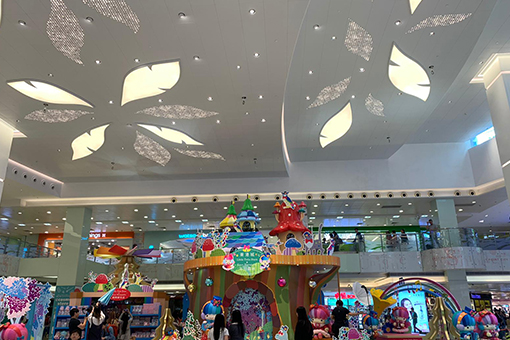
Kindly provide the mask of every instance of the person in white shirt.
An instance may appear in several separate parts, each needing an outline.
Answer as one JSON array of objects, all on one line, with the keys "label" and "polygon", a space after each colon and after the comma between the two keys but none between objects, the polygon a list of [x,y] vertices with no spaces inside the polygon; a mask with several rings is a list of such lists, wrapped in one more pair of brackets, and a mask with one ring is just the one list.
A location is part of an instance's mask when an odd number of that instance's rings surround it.
[{"label": "person in white shirt", "polygon": [[101,309],[100,303],[96,302],[93,308],[91,313],[87,317],[90,327],[90,328],[87,334],[87,340],[102,340],[102,325],[105,320],[105,316]]},{"label": "person in white shirt", "polygon": [[225,318],[223,314],[217,314],[215,318],[213,327],[208,333],[208,340],[229,340],[229,334],[228,330],[225,326]]}]

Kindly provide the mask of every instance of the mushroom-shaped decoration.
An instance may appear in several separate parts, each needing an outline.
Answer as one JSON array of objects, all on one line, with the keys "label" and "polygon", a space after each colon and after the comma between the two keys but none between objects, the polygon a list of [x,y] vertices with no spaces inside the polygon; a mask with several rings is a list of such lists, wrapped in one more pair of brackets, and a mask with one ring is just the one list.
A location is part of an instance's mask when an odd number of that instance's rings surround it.
[{"label": "mushroom-shaped decoration", "polygon": [[202,246],[202,250],[204,253],[204,257],[206,257],[210,256],[210,252],[215,249],[214,245],[214,241],[213,243],[212,239],[209,238],[205,240]]},{"label": "mushroom-shaped decoration", "polygon": [[299,241],[294,238],[290,238],[290,239],[286,241],[285,246],[284,255],[296,255],[297,252],[300,248],[301,250],[302,245]]},{"label": "mushroom-shaped decoration", "polygon": [[237,231],[238,231],[235,227],[237,219],[237,214],[235,210],[234,203],[232,202],[228,209],[226,217],[220,222],[220,228],[224,229],[228,227],[232,230]]},{"label": "mushroom-shaped decoration", "polygon": [[300,243],[304,243],[303,237],[303,233],[310,230],[304,225],[302,221],[304,214],[304,207],[307,206],[303,203],[299,204],[299,209],[297,209],[298,205],[289,198],[287,192],[284,192],[283,202],[280,207],[276,218],[279,224],[268,234],[271,236],[278,236],[281,242],[285,242],[291,238],[296,238]]},{"label": "mushroom-shaped decoration", "polygon": [[299,208],[298,212],[300,213],[300,217],[302,221],[304,217],[306,212],[306,205],[303,201],[299,204],[298,208],[299,206]]},{"label": "mushroom-shaped decoration", "polygon": [[106,285],[109,281],[107,275],[103,274],[100,274],[96,277],[95,282],[98,286],[95,288],[97,289],[96,291],[100,292],[104,291],[104,285]]}]

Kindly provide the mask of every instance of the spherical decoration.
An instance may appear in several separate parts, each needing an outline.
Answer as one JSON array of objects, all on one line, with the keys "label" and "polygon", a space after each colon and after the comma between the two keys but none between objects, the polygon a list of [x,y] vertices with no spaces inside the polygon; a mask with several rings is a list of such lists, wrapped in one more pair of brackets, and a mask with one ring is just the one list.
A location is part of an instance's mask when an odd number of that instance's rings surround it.
[{"label": "spherical decoration", "polygon": [[315,288],[317,285],[316,280],[315,282],[312,278],[309,282],[309,285],[311,288]]},{"label": "spherical decoration", "polygon": [[187,287],[190,293],[193,293],[195,289],[196,288],[194,284],[189,284],[191,285],[187,285],[189,286]]},{"label": "spherical decoration", "polygon": [[213,285],[213,279],[212,279],[209,277],[205,279],[205,284],[208,288],[209,287]]},{"label": "spherical decoration", "polygon": [[285,287],[287,282],[286,283],[286,279],[282,277],[278,279],[277,283],[279,287]]}]

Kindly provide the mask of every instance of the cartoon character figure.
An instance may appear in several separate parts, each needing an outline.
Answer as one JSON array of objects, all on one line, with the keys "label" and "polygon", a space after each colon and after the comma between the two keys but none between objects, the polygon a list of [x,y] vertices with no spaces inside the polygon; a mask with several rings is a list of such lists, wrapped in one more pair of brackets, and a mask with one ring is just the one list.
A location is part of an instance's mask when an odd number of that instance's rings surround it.
[{"label": "cartoon character figure", "polygon": [[313,235],[308,231],[304,231],[306,232],[303,232],[304,245],[307,250],[308,253],[313,246],[314,244]]},{"label": "cartoon character figure", "polygon": [[455,312],[452,318],[452,322],[460,333],[461,339],[470,340],[478,340],[479,336],[475,331],[476,326],[476,322],[474,318],[471,314],[472,310],[466,309],[462,311]]},{"label": "cartoon character figure", "polygon": [[234,257],[232,253],[229,254],[225,255],[224,260],[223,258],[222,268],[227,271],[233,270],[235,263]]},{"label": "cartoon character figure", "polygon": [[271,260],[269,255],[268,255],[265,254],[260,257],[259,261],[261,265],[261,269],[265,271],[270,270],[270,266]]},{"label": "cartoon character figure", "polygon": [[288,340],[288,326],[284,325],[283,324],[280,328],[280,329],[276,335],[275,336],[275,340]]},{"label": "cartoon character figure", "polygon": [[370,334],[374,334],[375,331],[376,333],[379,327],[379,321],[377,317],[377,313],[374,311],[370,311],[370,313],[363,316],[362,322],[363,324],[364,329]]},{"label": "cartoon character figure", "polygon": [[499,323],[497,318],[491,311],[485,310],[475,314],[474,317],[477,324],[476,330],[478,334],[481,339],[491,339],[493,340],[498,339],[499,329]]},{"label": "cartoon character figure", "polygon": [[162,340],[178,340],[179,338],[178,332],[177,332],[173,329],[170,328],[166,333]]},{"label": "cartoon character figure", "polygon": [[314,338],[319,339],[326,338],[330,338],[330,318],[331,314],[329,309],[325,306],[319,305],[312,305],[310,308],[309,317],[312,324],[314,331],[313,329]]},{"label": "cartoon character figure", "polygon": [[369,336],[366,330],[359,330],[352,328],[345,327],[341,327],[339,331],[339,335],[338,339],[341,340],[368,340]]},{"label": "cartoon character figure", "polygon": [[222,298],[214,295],[213,299],[204,304],[202,308],[201,317],[204,321],[202,323],[202,330],[206,332],[213,327],[214,321],[217,314],[223,314]]},{"label": "cartoon character figure", "polygon": [[409,333],[411,324],[408,320],[409,318],[409,314],[408,310],[404,307],[395,307],[392,311],[392,318],[390,322],[392,327],[392,333]]}]

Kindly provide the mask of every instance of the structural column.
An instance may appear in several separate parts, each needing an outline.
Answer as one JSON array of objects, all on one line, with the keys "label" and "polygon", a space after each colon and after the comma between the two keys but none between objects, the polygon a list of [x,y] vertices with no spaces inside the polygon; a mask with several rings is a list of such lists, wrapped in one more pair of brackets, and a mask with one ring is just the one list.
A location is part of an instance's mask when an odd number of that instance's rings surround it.
[{"label": "structural column", "polygon": [[90,231],[91,219],[92,212],[90,208],[72,207],[67,209],[62,248],[62,254],[59,260],[59,265],[57,282],[57,286],[82,286],[84,278],[89,235]]},{"label": "structural column", "polygon": [[470,297],[469,286],[467,281],[466,270],[464,269],[454,269],[452,270],[445,270],[444,275],[449,289],[453,294],[458,301],[461,308],[467,307],[471,308],[471,302]]},{"label": "structural column", "polygon": [[437,199],[432,202],[432,208],[435,212],[436,209],[438,218],[434,223],[440,226],[441,242],[442,247],[457,247],[461,246],[461,241],[460,232],[458,228],[457,216],[455,207],[455,203],[453,198],[447,198],[443,199]]},{"label": "structural column", "polygon": [[470,83],[483,83],[485,87],[492,120],[496,135],[496,139],[506,187],[507,193],[510,196],[510,108],[509,96],[510,92],[510,54],[495,54],[487,61],[486,65]]},{"label": "structural column", "polygon": [[1,199],[5,179],[11,147],[13,138],[13,129],[8,125],[1,120],[0,121],[0,197]]}]

